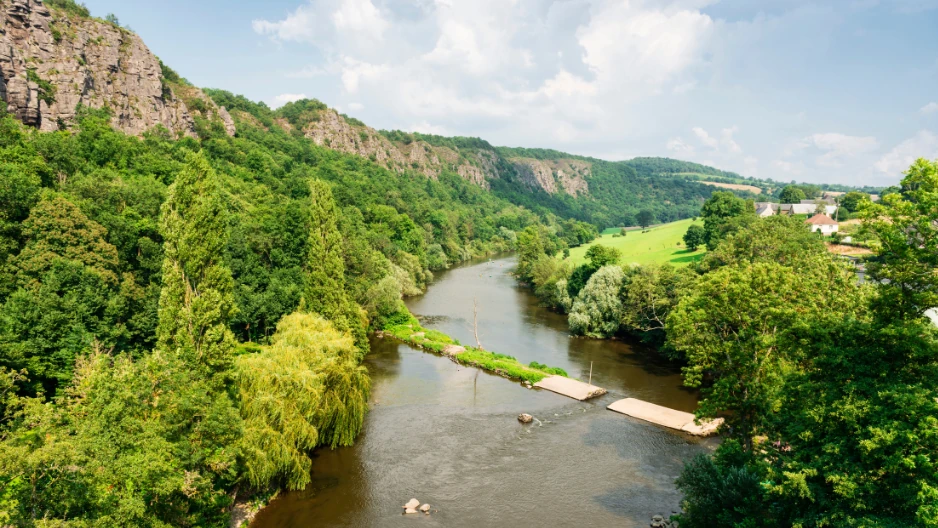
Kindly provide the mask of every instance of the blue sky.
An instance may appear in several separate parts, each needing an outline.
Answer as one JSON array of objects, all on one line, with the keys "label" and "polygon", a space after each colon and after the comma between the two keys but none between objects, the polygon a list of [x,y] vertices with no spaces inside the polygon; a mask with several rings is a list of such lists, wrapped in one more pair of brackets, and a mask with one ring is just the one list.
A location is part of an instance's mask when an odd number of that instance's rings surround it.
[{"label": "blue sky", "polygon": [[154,53],[198,86],[223,88],[275,106],[299,97],[316,98],[375,127],[481,137],[497,145],[551,148],[613,160],[642,156],[665,156],[701,162],[747,175],[785,180],[881,185],[895,184],[913,157],[938,157],[938,0],[659,0],[323,0],[122,2],[115,0],[84,0],[97,17],[112,12],[141,35]]}]

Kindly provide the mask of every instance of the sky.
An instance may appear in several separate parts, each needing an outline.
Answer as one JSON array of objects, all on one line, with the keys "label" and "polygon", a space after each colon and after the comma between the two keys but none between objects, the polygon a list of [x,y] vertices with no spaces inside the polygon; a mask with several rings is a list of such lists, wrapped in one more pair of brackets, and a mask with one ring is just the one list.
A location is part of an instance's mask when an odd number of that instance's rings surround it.
[{"label": "sky", "polygon": [[698,162],[750,176],[780,180],[884,186],[897,183],[913,158],[938,158],[938,0],[296,0],[217,0],[141,2],[84,0],[96,17],[115,12],[123,25],[131,27],[163,61],[198,86],[225,89],[276,107],[301,97],[315,98],[376,128],[481,137],[495,145],[550,148],[610,160],[662,156]]}]

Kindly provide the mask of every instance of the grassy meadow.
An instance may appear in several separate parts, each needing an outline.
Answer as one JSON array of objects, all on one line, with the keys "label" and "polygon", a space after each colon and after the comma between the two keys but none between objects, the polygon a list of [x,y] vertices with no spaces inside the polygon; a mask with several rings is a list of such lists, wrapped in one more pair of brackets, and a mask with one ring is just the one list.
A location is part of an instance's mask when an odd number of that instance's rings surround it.
[{"label": "grassy meadow", "polygon": [[[593,244],[600,244],[618,249],[623,254],[620,264],[632,263],[643,264],[668,262],[676,266],[683,266],[702,258],[706,250],[702,247],[695,252],[689,252],[684,245],[683,237],[689,226],[695,223],[692,219],[688,219],[652,227],[643,233],[640,229],[629,230],[625,237],[614,237],[619,229],[606,229],[600,238],[590,244],[571,249],[569,260],[576,265],[584,263],[586,250]],[[697,220],[697,224],[703,226],[702,220]]]}]

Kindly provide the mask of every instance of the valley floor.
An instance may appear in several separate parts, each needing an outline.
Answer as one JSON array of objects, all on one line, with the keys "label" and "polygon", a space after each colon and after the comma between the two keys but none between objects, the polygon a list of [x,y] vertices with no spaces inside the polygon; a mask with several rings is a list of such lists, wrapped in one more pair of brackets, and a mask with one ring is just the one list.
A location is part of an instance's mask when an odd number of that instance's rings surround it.
[{"label": "valley floor", "polygon": [[701,259],[706,252],[703,247],[694,252],[688,251],[683,242],[683,237],[689,226],[695,223],[702,226],[704,222],[688,219],[649,228],[644,232],[639,229],[628,231],[625,237],[605,234],[590,244],[571,249],[568,260],[576,266],[586,262],[585,253],[594,243],[618,249],[622,254],[621,264],[634,263],[638,264],[661,263],[669,263],[676,266],[683,266]]}]

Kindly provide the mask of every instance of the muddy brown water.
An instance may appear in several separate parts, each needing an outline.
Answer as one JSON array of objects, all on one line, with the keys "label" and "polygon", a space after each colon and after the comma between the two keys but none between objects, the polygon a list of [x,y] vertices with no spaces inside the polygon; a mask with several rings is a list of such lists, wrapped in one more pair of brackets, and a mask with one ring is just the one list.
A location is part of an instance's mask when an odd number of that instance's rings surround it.
[{"label": "muddy brown water", "polygon": [[[473,343],[473,299],[477,299],[479,338],[486,349],[512,355],[525,363],[533,361],[563,368],[572,376],[586,381],[593,363],[593,383],[609,390],[609,395],[584,403],[541,390],[530,390],[513,381],[454,364],[447,359],[388,340],[372,340],[372,351],[365,362],[374,381],[371,407],[363,433],[354,447],[316,451],[311,484],[305,490],[282,494],[258,515],[251,527],[485,527],[489,526],[612,527],[647,526],[652,515],[676,511],[681,497],[673,485],[685,460],[715,447],[715,440],[701,440],[607,411],[604,407],[617,399],[631,396],[684,411],[694,411],[698,395],[682,387],[679,373],[639,347],[625,342],[569,338],[566,318],[538,306],[536,299],[510,276],[515,258],[505,257],[440,272],[426,294],[406,301],[411,311],[422,319],[424,326],[445,332],[464,343]],[[413,496],[432,506],[433,514],[401,515],[401,506]],[[515,417],[525,411],[538,420],[522,426]]]}]

